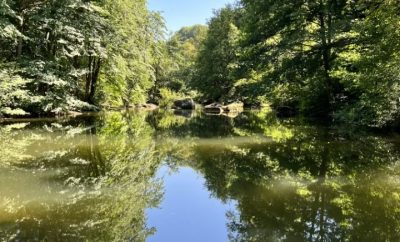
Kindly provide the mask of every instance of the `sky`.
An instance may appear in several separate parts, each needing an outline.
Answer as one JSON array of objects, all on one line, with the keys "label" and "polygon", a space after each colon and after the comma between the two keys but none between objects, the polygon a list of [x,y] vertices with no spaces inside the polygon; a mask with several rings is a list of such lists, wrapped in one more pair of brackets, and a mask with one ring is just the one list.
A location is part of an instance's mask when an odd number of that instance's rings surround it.
[{"label": "sky", "polygon": [[160,11],[165,19],[168,30],[172,31],[176,31],[184,26],[188,26],[196,24],[206,24],[208,19],[213,15],[213,9],[218,9],[224,6],[229,3],[233,3],[235,0],[148,0],[148,4],[150,9],[154,11]]}]

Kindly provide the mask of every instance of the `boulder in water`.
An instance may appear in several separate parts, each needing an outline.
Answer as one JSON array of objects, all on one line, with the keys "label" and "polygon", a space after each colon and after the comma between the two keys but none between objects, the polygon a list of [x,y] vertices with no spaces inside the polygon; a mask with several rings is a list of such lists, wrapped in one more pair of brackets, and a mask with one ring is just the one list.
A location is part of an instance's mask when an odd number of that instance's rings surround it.
[{"label": "boulder in water", "polygon": [[207,105],[204,107],[204,111],[207,113],[218,114],[222,114],[224,111],[223,107],[225,107],[221,104],[217,103],[214,103]]},{"label": "boulder in water", "polygon": [[196,105],[193,99],[189,98],[185,98],[187,99],[178,100],[174,101],[173,108],[176,109],[190,110],[194,110],[196,107]]},{"label": "boulder in water", "polygon": [[148,103],[144,103],[146,104],[139,104],[135,106],[136,109],[145,110],[152,111],[158,109],[158,106],[154,104]]},{"label": "boulder in water", "polygon": [[239,113],[243,112],[244,108],[244,104],[241,102],[234,102],[236,103],[232,103],[227,105],[223,107],[224,111],[224,112],[229,113]]},{"label": "boulder in water", "polygon": [[215,103],[208,105],[204,107],[205,112],[210,113],[217,114],[221,114],[226,113],[224,114],[231,113],[239,113],[243,112],[244,108],[244,104],[240,102],[236,102],[238,103],[232,103],[227,105],[223,105],[219,103]]}]

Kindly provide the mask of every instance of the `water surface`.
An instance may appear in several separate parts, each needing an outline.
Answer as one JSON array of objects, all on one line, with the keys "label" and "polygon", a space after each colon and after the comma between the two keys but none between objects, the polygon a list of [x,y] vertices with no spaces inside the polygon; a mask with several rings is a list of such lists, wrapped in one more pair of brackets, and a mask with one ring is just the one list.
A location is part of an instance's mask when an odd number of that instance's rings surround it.
[{"label": "water surface", "polygon": [[395,134],[377,134],[350,127],[326,127],[312,125],[298,119],[278,119],[268,110],[248,111],[237,116],[209,116],[199,113],[176,113],[161,111],[152,113],[130,112],[116,112],[62,119],[26,120],[19,122],[3,122],[0,126],[0,241],[217,241],[400,241],[400,137]]}]

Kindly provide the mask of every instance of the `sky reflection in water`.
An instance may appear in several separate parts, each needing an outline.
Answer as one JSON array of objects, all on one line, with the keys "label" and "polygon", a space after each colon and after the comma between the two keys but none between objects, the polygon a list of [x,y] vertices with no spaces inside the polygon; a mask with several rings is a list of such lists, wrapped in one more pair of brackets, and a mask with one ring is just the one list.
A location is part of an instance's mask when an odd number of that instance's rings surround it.
[{"label": "sky reflection in water", "polygon": [[168,167],[162,167],[157,176],[163,179],[165,196],[160,205],[160,209],[153,209],[148,211],[148,224],[157,228],[157,233],[153,236],[149,237],[148,242],[169,241],[181,242],[188,241],[194,242],[213,241],[228,241],[228,233],[226,213],[235,208],[234,202],[229,202],[225,204],[216,198],[213,198],[210,193],[204,185],[205,181],[201,175],[196,173],[193,169],[185,167],[179,168],[179,170],[171,173]]},{"label": "sky reflection in water", "polygon": [[400,144],[398,134],[376,134],[348,127],[324,127],[312,125],[298,119],[278,119],[267,110],[245,112],[235,117],[209,116],[199,113],[181,115],[163,111],[153,113],[131,112],[115,112],[66,119],[26,120],[22,123],[9,122],[0,124],[0,239],[7,241],[174,241],[283,241],[287,242],[314,241],[400,241]]}]

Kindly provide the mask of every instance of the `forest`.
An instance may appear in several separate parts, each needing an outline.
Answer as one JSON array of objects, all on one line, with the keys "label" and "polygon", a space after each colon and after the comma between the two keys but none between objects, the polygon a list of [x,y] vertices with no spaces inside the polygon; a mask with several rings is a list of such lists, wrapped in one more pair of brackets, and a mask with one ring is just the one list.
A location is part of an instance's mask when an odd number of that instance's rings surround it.
[{"label": "forest", "polygon": [[[400,0],[223,0],[232,4],[222,5],[222,0],[156,0],[157,8],[148,0],[0,0],[0,241],[174,241],[290,242],[355,241],[400,241]],[[175,31],[170,31],[170,15],[150,9],[166,9],[164,3],[176,6],[172,13],[180,16],[188,8],[205,7],[209,18],[206,24],[190,25],[191,21],[179,24]],[[210,12],[216,1],[223,7]],[[184,6],[173,5],[190,2]]]},{"label": "forest", "polygon": [[172,34],[168,33],[161,13],[150,11],[145,0],[0,0],[0,117],[34,117],[66,115],[71,112],[99,111],[115,108],[131,108],[139,104],[152,103],[167,109],[175,99],[192,98],[199,104],[242,102],[248,108],[270,107],[274,110],[288,110],[293,114],[338,123],[377,128],[400,128],[400,2],[396,0],[279,0],[242,0],[215,11],[207,25],[188,26]]}]

